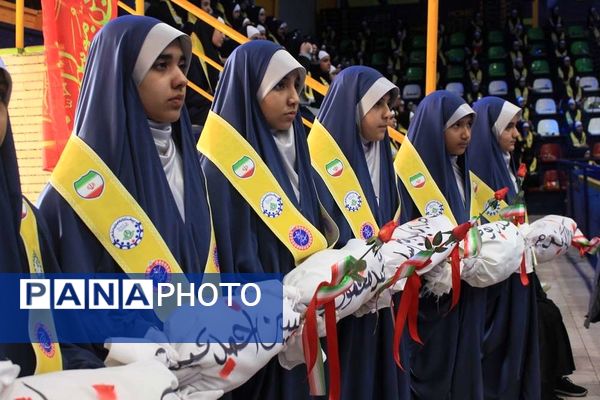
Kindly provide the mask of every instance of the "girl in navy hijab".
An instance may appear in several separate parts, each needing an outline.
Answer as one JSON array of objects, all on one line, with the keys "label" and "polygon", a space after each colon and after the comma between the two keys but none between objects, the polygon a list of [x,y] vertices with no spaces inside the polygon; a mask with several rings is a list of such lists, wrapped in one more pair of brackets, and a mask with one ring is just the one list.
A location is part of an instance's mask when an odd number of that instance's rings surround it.
[{"label": "girl in navy hijab", "polygon": [[[415,399],[479,399],[483,397],[483,388],[480,357],[484,318],[485,291],[474,288],[462,281],[459,305],[450,311],[452,294],[446,294],[439,298],[428,293],[423,294],[419,304],[419,334],[425,345],[415,344],[411,352],[411,389]],[[469,221],[470,195],[469,164],[467,147],[471,138],[471,126],[475,113],[461,97],[447,91],[440,90],[432,93],[424,98],[419,105],[410,125],[407,137],[414,146],[441,192],[445,197],[458,224]],[[406,189],[402,186],[402,220],[407,221],[421,216]]]},{"label": "girl in navy hijab", "polygon": [[[111,21],[95,36],[90,49],[76,114],[74,133],[97,154],[144,211],[156,228],[172,254],[185,273],[202,273],[209,257],[213,256],[210,246],[211,224],[204,180],[187,113],[183,105],[187,81],[186,75],[191,55],[190,38],[181,32],[153,18],[133,16],[124,16]],[[42,196],[40,207],[50,226],[54,249],[64,271],[74,273],[119,273],[123,271],[73,209],[54,187],[48,186]],[[104,357],[106,352],[98,347],[98,356]],[[140,326],[142,336],[148,327]]]},{"label": "girl in navy hijab", "polygon": [[[11,97],[12,83],[11,77],[2,59],[0,59],[0,213],[2,213],[2,228],[0,232],[0,273],[29,273],[30,269],[25,247],[20,233],[22,216],[27,214],[22,212],[26,203],[35,215],[43,269],[47,273],[59,273],[60,269],[50,243],[48,229],[42,216],[34,206],[22,196],[14,140],[8,114],[8,105]],[[36,358],[31,344],[0,344],[0,360],[7,358],[20,366],[19,376],[25,376],[33,374],[36,370]],[[94,368],[103,366],[99,360],[86,350],[82,348],[61,344],[62,364],[63,369]],[[11,324],[28,323],[27,321],[18,321],[12,320]]]},{"label": "girl in navy hijab", "polygon": [[[484,385],[486,398],[501,399],[540,399],[540,373],[536,298],[534,285],[523,286],[519,274],[514,274],[508,279],[487,289],[487,306],[486,327],[483,349],[483,362]],[[470,163],[471,171],[481,179],[494,191],[505,187],[509,189],[507,199],[509,203],[516,198],[518,190],[516,179],[516,173],[511,156],[518,134],[516,127],[522,109],[498,97],[486,97],[473,104],[478,116],[473,128],[473,139],[469,147],[473,156]]]},{"label": "girl in navy hijab", "polygon": [[[356,175],[377,223],[380,227],[394,218],[399,206],[399,195],[394,171],[389,138],[387,134],[387,120],[392,115],[388,106],[398,95],[398,88],[374,69],[361,66],[353,66],[343,70],[335,79],[326,96],[317,118],[334,140],[350,164],[344,168],[351,168]],[[390,310],[384,309],[377,313],[368,314],[359,318],[351,316],[339,321],[338,328],[341,353],[342,398],[363,399],[410,399],[410,386],[408,382],[408,373],[403,373],[395,364],[392,354],[394,328]],[[339,228],[341,237],[336,245],[342,247],[355,236],[348,222],[322,179],[315,173],[315,179],[320,198]],[[408,359],[403,361],[403,367],[408,370]]]},{"label": "girl in navy hijab", "polygon": [[[238,47],[228,58],[219,83],[211,111],[218,116],[208,116],[207,127],[212,118],[220,118],[226,121],[258,154],[293,205],[313,226],[323,232],[318,198],[315,189],[304,131],[298,111],[299,95],[304,86],[305,70],[284,48],[269,41],[252,41]],[[203,165],[212,202],[216,237],[219,244],[219,259],[221,271],[228,273],[278,273],[285,274],[294,268],[295,262],[293,255],[283,242],[287,238],[278,238],[212,161],[205,157]],[[243,399],[309,399],[305,365],[286,371],[278,365],[277,360],[273,360],[248,382],[233,392],[233,397]],[[282,209],[263,209],[275,218]],[[206,125],[200,140],[207,132]]]}]

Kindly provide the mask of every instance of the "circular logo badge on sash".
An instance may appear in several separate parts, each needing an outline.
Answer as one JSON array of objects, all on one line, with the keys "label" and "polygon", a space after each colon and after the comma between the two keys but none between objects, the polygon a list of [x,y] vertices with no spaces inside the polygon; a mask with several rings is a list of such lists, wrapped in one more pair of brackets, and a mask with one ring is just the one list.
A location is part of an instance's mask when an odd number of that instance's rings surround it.
[{"label": "circular logo badge on sash", "polygon": [[362,239],[366,240],[369,239],[374,236],[374,232],[375,232],[374,228],[372,224],[367,222],[362,225],[360,230],[362,238]]},{"label": "circular logo badge on sash", "polygon": [[[500,210],[500,202],[493,199],[491,200],[487,200],[484,209],[488,210],[484,213],[491,216],[494,216],[498,214]],[[492,206],[495,201],[497,206],[493,207]]]},{"label": "circular logo badge on sash", "polygon": [[141,241],[143,237],[143,227],[141,222],[130,216],[125,216],[117,219],[112,225],[110,229],[110,238],[113,245],[118,248],[124,250],[128,250],[137,246]]},{"label": "circular logo badge on sash", "polygon": [[36,273],[41,274],[44,272],[42,263],[41,261],[35,252],[34,252],[32,256],[32,260],[35,274]]},{"label": "circular logo badge on sash", "polygon": [[425,206],[425,213],[427,217],[435,217],[443,214],[444,210],[444,207],[442,203],[436,200],[430,200]]},{"label": "circular logo badge on sash", "polygon": [[302,226],[294,226],[289,233],[289,237],[290,241],[295,248],[300,250],[304,250],[308,249],[311,245],[313,240],[312,235],[308,229]]},{"label": "circular logo badge on sash", "polygon": [[360,195],[358,192],[354,191],[350,191],[345,195],[344,200],[344,205],[347,210],[351,212],[356,212],[360,208],[362,204],[362,200]]},{"label": "circular logo badge on sash", "polygon": [[275,193],[271,192],[267,192],[261,199],[261,209],[263,213],[270,218],[275,218],[281,215],[283,207],[283,202],[281,197]]},{"label": "circular logo badge on sash", "polygon": [[171,269],[168,263],[163,260],[157,259],[152,262],[147,268],[145,272],[145,278],[153,280],[153,285],[156,289],[159,283],[166,283],[171,281]]},{"label": "circular logo badge on sash", "polygon": [[35,334],[40,348],[44,354],[46,356],[50,358],[54,356],[56,351],[54,343],[52,341],[52,337],[49,331],[45,325],[41,323],[37,323],[35,327]]},{"label": "circular logo badge on sash", "polygon": [[217,246],[215,244],[212,254],[215,266],[218,272],[219,271],[220,271],[219,259],[218,254]]}]

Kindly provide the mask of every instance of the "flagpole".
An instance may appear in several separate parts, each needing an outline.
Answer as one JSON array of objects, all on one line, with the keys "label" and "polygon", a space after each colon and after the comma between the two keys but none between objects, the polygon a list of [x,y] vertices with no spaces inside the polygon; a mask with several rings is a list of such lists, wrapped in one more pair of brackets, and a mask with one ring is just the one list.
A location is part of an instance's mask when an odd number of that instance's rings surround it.
[{"label": "flagpole", "polygon": [[438,24],[438,0],[428,0],[427,38],[426,59],[426,82],[425,93],[426,95],[436,90],[437,70]]}]

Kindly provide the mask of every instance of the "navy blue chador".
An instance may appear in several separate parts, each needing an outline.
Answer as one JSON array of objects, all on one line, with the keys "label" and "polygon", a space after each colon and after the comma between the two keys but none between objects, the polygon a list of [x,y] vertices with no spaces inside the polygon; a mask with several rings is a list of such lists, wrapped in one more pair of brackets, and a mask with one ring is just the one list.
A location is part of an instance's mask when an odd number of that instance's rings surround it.
[{"label": "navy blue chador", "polygon": [[[296,116],[292,126],[295,133],[295,150],[296,158],[294,169],[298,176],[299,200],[295,195],[294,190],[284,166],[284,161],[277,147],[270,127],[262,114],[257,95],[271,59],[277,51],[286,51],[282,47],[267,41],[252,41],[238,47],[229,57],[223,70],[211,110],[224,119],[256,150],[296,208],[316,227],[321,230],[319,204],[313,180],[307,145],[300,117]],[[211,200],[216,238],[219,245],[219,261],[222,273],[287,273],[295,267],[292,255],[212,162],[204,157],[203,166],[208,183],[208,189]],[[304,399],[309,398],[305,364],[288,371],[279,366],[275,358],[241,387],[233,391],[233,397],[243,399]]]},{"label": "navy blue chador", "polygon": [[[363,144],[360,134],[360,117],[359,104],[363,98],[368,97],[370,107],[391,89],[393,97],[397,96],[398,89],[373,68],[354,66],[345,69],[337,76],[325,97],[317,117],[333,138],[349,162],[358,179],[369,206],[379,226],[393,219],[399,205],[399,196],[393,166],[390,143],[387,134],[378,146],[380,163],[374,167],[379,168],[379,195],[377,201],[363,146],[375,146],[374,142]],[[387,307],[376,314],[370,314],[357,318],[353,316],[347,317],[338,323],[338,330],[342,384],[342,398],[363,399],[410,399],[409,374],[401,371],[396,365],[393,358],[393,323],[391,310]],[[315,173],[315,179],[320,198],[324,206],[336,223],[340,231],[339,248],[354,236],[348,223],[321,178]],[[408,357],[404,358],[402,366],[408,370]],[[403,356],[407,355],[408,347],[401,352]]]},{"label": "navy blue chador", "polygon": [[[540,376],[537,308],[534,284],[523,286],[519,274],[513,274],[510,278],[488,288],[486,304],[487,309],[486,324],[483,346],[483,368],[485,397],[491,399],[540,399]],[[510,189],[507,198],[509,202],[514,199],[517,193],[509,171],[509,166],[499,145],[497,138],[507,124],[517,113],[517,107],[500,98],[494,97],[486,97],[473,104],[478,116],[473,128],[473,137],[470,145],[472,157],[470,161],[471,170],[494,191],[506,186]]]},{"label": "navy blue chador", "polygon": [[[485,313],[485,290],[474,288],[462,281],[460,303],[450,312],[451,294],[444,295],[438,298],[430,294],[423,294],[419,304],[419,316],[418,327],[420,336],[424,343],[424,347],[414,343],[411,353],[411,389],[414,398],[427,400],[432,399],[480,399],[483,395],[483,387],[481,367],[481,346]],[[463,99],[447,91],[436,91],[424,98],[419,105],[409,128],[408,137],[423,160],[434,180],[448,202],[454,216],[459,224],[469,220],[470,190],[470,181],[468,177],[468,151],[457,159],[457,163],[460,167],[464,184],[465,202],[461,197],[453,170],[451,158],[445,147],[444,133],[446,128],[472,112]],[[418,218],[420,214],[406,190],[402,187],[402,221]]]},{"label": "navy blue chador", "polygon": [[[20,234],[22,202],[26,200],[22,196],[16,152],[10,122],[8,121],[4,142],[0,145],[0,208],[2,227],[0,231],[0,273],[29,273],[29,267],[27,255]],[[21,344],[0,344],[0,360],[6,358],[21,367],[20,376],[26,376],[34,373],[36,366],[36,359],[31,344],[23,343]],[[29,204],[36,217],[39,243],[44,271],[48,273],[59,273],[60,269],[50,244],[48,229],[42,216],[34,206]],[[62,344],[63,368],[92,368],[102,366],[101,361],[82,348]],[[0,60],[0,74],[10,77],[1,59]],[[11,321],[10,324],[28,324],[27,320],[24,315],[23,320]],[[0,100],[8,104],[11,83],[9,79],[9,86],[7,98]]]},{"label": "navy blue chador", "polygon": [[[150,32],[163,32],[170,29],[170,40],[177,39],[178,32],[157,20],[149,17],[125,16],[109,22],[94,38],[90,50],[79,99],[73,132],[88,144],[110,169],[143,209],[153,223],[184,272],[189,273],[203,273],[209,251],[210,237],[210,219],[203,174],[186,110],[182,110],[180,119],[172,124],[173,134],[183,165],[185,223],[182,218],[170,189],[133,77],[135,63]],[[71,207],[52,186],[48,186],[42,196],[40,207],[49,224],[55,250],[63,271],[74,273],[121,273],[122,270]],[[156,323],[153,318],[145,323],[138,318],[128,329],[133,335],[143,336],[150,325]],[[182,47],[189,66],[189,38],[181,33]],[[96,349],[100,357],[106,354],[99,345]],[[153,49],[160,53],[152,55],[155,59],[164,49]]]}]

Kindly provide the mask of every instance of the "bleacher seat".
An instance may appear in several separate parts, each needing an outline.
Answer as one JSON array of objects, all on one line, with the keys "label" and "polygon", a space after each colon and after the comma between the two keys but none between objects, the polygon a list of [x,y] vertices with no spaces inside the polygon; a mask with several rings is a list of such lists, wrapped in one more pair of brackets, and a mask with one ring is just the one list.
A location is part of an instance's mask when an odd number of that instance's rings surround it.
[{"label": "bleacher seat", "polygon": [[426,55],[424,50],[414,50],[410,52],[409,59],[409,65],[422,64],[424,64]]},{"label": "bleacher seat", "polygon": [[586,34],[585,29],[583,26],[579,25],[572,25],[567,28],[567,32],[566,33],[568,38],[572,40],[575,39],[581,39],[585,38]]},{"label": "bleacher seat", "polygon": [[589,135],[600,135],[600,119],[599,117],[595,117],[590,119],[588,124],[587,131]]},{"label": "bleacher seat", "polygon": [[548,94],[552,94],[553,92],[553,87],[552,82],[550,79],[546,78],[538,78],[534,80],[533,85],[533,91],[537,93]]},{"label": "bleacher seat", "polygon": [[505,49],[501,46],[493,46],[488,49],[488,59],[491,60],[503,60],[506,58],[507,54]]},{"label": "bleacher seat", "polygon": [[493,30],[489,32],[487,36],[488,42],[491,45],[502,45],[504,41],[503,31]]},{"label": "bleacher seat", "polygon": [[577,73],[580,74],[588,74],[593,73],[593,63],[591,59],[589,58],[580,58],[575,61],[575,68]]},{"label": "bleacher seat", "polygon": [[422,94],[422,90],[419,84],[408,84],[403,87],[402,96],[403,100],[417,100],[421,98]]},{"label": "bleacher seat", "polygon": [[462,98],[464,94],[464,85],[460,82],[451,82],[447,84],[445,89],[450,92],[454,93]]},{"label": "bleacher seat", "polygon": [[378,69],[382,69],[386,64],[386,53],[381,52],[377,52],[372,54],[371,61],[371,66],[374,68]]},{"label": "bleacher seat", "polygon": [[535,106],[535,110],[536,114],[541,115],[552,115],[557,113],[556,104],[552,98],[541,98],[536,101]]},{"label": "bleacher seat", "polygon": [[531,74],[535,76],[546,75],[550,74],[550,70],[549,65],[547,61],[542,59],[543,60],[536,60],[532,62],[531,67]]},{"label": "bleacher seat", "polygon": [[465,58],[465,52],[463,48],[454,48],[449,50],[446,54],[449,63],[456,64],[462,64]]},{"label": "bleacher seat", "polygon": [[457,32],[452,34],[451,33],[449,40],[450,47],[464,47],[466,42],[466,38],[465,33],[461,32]]},{"label": "bleacher seat", "polygon": [[571,44],[570,49],[571,56],[575,57],[588,56],[590,53],[589,44],[588,46],[587,42],[581,41],[576,41]]},{"label": "bleacher seat", "polygon": [[416,67],[412,66],[407,69],[406,78],[406,80],[409,82],[419,81],[423,80],[424,76],[424,71],[422,67]]},{"label": "bleacher seat", "polygon": [[451,80],[462,80],[464,77],[465,73],[464,68],[460,65],[449,65],[447,68],[446,75],[446,79],[450,81]]},{"label": "bleacher seat", "polygon": [[548,170],[544,172],[543,183],[543,188],[546,190],[559,190],[561,189],[559,179],[559,175],[557,170]]},{"label": "bleacher seat", "polygon": [[489,95],[496,96],[506,96],[508,93],[508,86],[506,81],[502,80],[494,80],[489,83],[488,87],[488,91]]},{"label": "bleacher seat", "polygon": [[506,77],[506,68],[504,63],[501,63],[497,62],[495,63],[491,63],[488,68],[488,73],[489,77],[494,78],[502,78]]},{"label": "bleacher seat", "polygon": [[595,92],[599,90],[600,89],[598,80],[596,77],[592,76],[586,76],[581,78],[579,84],[582,89],[584,93]]},{"label": "bleacher seat", "polygon": [[539,28],[530,28],[527,32],[528,43],[529,42],[543,42],[545,39],[545,35],[543,29]]},{"label": "bleacher seat", "polygon": [[562,150],[560,145],[556,143],[545,143],[540,146],[539,153],[539,159],[543,162],[554,162],[561,158],[562,158]]},{"label": "bleacher seat", "polygon": [[592,157],[596,158],[600,158],[600,142],[598,142],[594,144],[591,154],[592,154]]},{"label": "bleacher seat", "polygon": [[596,96],[590,96],[584,99],[583,108],[584,113],[589,114],[593,114],[600,113],[600,97]]},{"label": "bleacher seat", "polygon": [[532,43],[529,47],[529,55],[534,58],[539,58],[544,57],[547,55],[546,48],[545,44],[541,43]]},{"label": "bleacher seat", "polygon": [[555,136],[559,136],[560,132],[559,125],[557,121],[553,119],[543,119],[538,122],[537,127],[537,131],[540,136],[544,136],[548,137]]},{"label": "bleacher seat", "polygon": [[411,41],[411,45],[413,49],[424,49],[426,46],[426,40],[424,35],[416,35],[412,37]]}]

